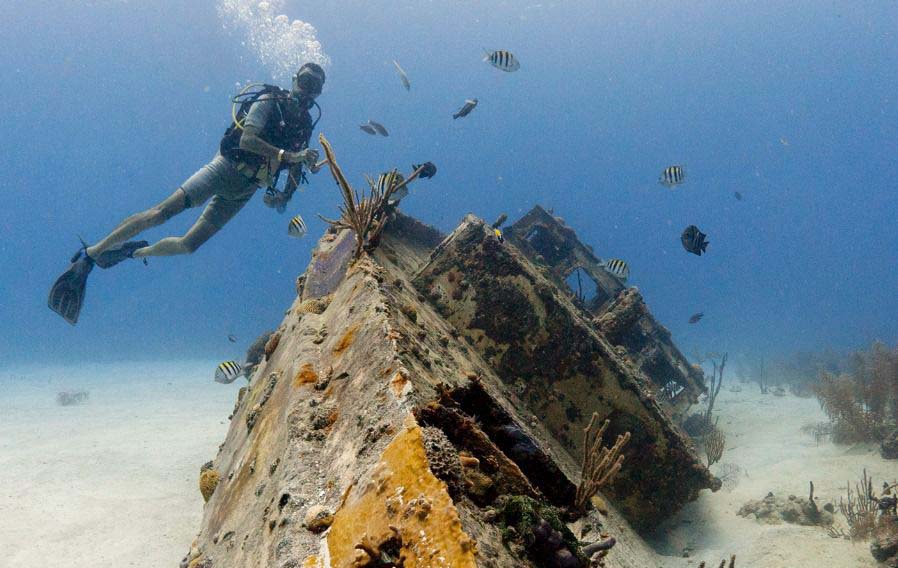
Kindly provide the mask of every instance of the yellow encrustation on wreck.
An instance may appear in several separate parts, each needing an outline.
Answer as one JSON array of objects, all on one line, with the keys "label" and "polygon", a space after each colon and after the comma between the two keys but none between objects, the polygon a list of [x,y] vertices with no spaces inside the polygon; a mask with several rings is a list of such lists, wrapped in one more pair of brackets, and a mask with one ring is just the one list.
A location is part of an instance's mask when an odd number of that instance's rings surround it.
[{"label": "yellow encrustation on wreck", "polygon": [[326,540],[332,568],[357,568],[367,566],[372,554],[383,552],[398,554],[403,566],[421,568],[475,568],[475,543],[462,529],[458,513],[448,493],[446,485],[431,472],[425,450],[420,426],[409,415],[404,428],[386,448],[366,485],[354,489],[337,513]]}]

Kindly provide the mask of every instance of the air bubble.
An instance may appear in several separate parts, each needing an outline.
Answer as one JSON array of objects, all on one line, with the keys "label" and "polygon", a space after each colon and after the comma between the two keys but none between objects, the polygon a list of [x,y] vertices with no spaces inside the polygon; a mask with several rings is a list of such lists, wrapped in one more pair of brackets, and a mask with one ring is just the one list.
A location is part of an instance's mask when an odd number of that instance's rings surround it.
[{"label": "air bubble", "polygon": [[302,64],[310,62],[325,66],[329,65],[329,60],[316,38],[317,32],[314,26],[298,19],[291,21],[287,14],[274,15],[283,10],[285,0],[218,0],[218,12],[226,28],[237,30],[245,34],[245,41],[240,43],[251,52],[269,72],[273,80],[281,81],[288,80]]}]

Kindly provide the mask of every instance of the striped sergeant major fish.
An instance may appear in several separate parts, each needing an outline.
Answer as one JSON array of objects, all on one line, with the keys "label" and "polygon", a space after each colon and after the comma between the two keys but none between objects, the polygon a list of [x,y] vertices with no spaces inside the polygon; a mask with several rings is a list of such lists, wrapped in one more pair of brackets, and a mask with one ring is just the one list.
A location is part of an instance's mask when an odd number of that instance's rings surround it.
[{"label": "striped sergeant major fish", "polygon": [[606,271],[621,280],[625,281],[628,277],[630,272],[629,267],[626,262],[620,259],[609,259],[599,264],[606,270]]},{"label": "striped sergeant major fish", "polygon": [[680,394],[686,389],[681,385],[675,381],[671,380],[662,387],[662,392],[668,400],[672,401]]},{"label": "striped sergeant major fish", "polygon": [[520,68],[520,64],[515,56],[511,52],[504,50],[489,51],[484,49],[486,56],[484,57],[484,61],[488,61],[492,66],[505,72],[512,72],[516,71]]},{"label": "striped sergeant major fish", "polygon": [[244,373],[244,366],[236,361],[228,360],[219,364],[216,370],[214,378],[215,381],[222,384],[230,384]]},{"label": "striped sergeant major fish", "polygon": [[674,165],[665,168],[662,172],[659,178],[659,183],[667,187],[671,188],[681,184],[685,181],[685,172],[683,166],[678,165]]},{"label": "striped sergeant major fish", "polygon": [[288,235],[295,238],[300,238],[304,236],[307,232],[307,227],[305,222],[302,217],[298,214],[290,220],[288,227]]},{"label": "striped sergeant major fish", "polygon": [[498,228],[493,228],[494,235],[495,235],[497,239],[500,244],[504,243],[504,237],[500,229]]},{"label": "striped sergeant major fish", "polygon": [[[389,172],[385,172],[380,174],[376,183],[377,191],[382,195],[386,195],[388,190],[404,181],[404,176],[395,170]],[[390,205],[396,205],[408,195],[408,186],[404,186],[390,196],[388,203]]]},{"label": "striped sergeant major fish", "polygon": [[378,177],[376,185],[378,191],[384,194],[392,187],[404,181],[404,176],[395,170],[391,170],[393,171],[381,173]]}]

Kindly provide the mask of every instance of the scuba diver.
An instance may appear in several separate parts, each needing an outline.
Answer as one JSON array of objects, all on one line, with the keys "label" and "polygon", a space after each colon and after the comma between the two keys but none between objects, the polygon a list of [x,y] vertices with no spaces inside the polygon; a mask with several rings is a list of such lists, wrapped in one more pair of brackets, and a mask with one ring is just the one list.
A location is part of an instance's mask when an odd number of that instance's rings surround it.
[{"label": "scuba diver", "polygon": [[[249,92],[251,84],[233,99],[232,122],[221,140],[219,151],[212,161],[195,173],[168,197],[156,206],[128,217],[103,239],[92,246],[82,241],[82,247],[71,260],[71,266],[57,280],[50,291],[48,306],[72,325],[76,324],[84,300],[86,280],[94,265],[109,268],[129,258],[145,259],[151,256],[168,256],[192,253],[215,234],[242,209],[259,187],[267,187],[264,204],[282,213],[300,183],[307,183],[303,167],[316,174],[324,164],[317,164],[318,152],[308,147],[312,132],[322,114],[316,102],[325,82],[325,72],[318,64],[306,63],[294,75],[291,91],[264,84],[259,90]],[[183,236],[164,238],[151,245],[146,241],[128,241],[143,231],[162,224],[186,209],[200,206],[208,201],[200,217]],[[277,189],[278,178],[284,169],[289,173],[283,191]],[[310,111],[314,107],[318,107],[318,116],[313,122]]]}]

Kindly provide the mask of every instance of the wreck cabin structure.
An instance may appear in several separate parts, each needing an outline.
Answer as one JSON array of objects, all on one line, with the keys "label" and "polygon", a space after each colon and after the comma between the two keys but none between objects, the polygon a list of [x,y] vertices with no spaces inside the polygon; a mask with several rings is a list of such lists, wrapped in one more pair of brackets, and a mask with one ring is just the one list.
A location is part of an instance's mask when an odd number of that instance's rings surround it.
[{"label": "wreck cabin structure", "polygon": [[[657,558],[636,532],[651,528],[708,488],[720,487],[660,400],[658,388],[637,363],[642,355],[610,342],[595,319],[612,311],[626,289],[609,287],[609,299],[596,314],[576,303],[553,270],[572,256],[538,257],[515,237],[501,244],[485,222],[470,215],[448,236],[394,211],[375,249],[354,260],[355,239],[350,230],[328,231],[319,242],[307,271],[297,279],[297,297],[267,346],[266,355],[237,397],[228,434],[211,463],[204,467],[208,500],[197,539],[182,564],[190,568],[356,568],[382,566],[383,558],[401,559],[404,567],[546,567],[549,552],[585,568],[589,564],[576,540],[598,542],[609,532],[617,540],[604,562],[608,568],[655,566]],[[585,513],[576,537],[558,520],[571,514],[583,458],[582,433],[593,413],[611,422],[604,442],[611,446],[617,434],[632,433],[621,472]],[[506,529],[514,516],[495,517],[522,505],[545,514],[566,540],[548,539],[543,547],[508,546]],[[612,330],[625,336],[646,319],[646,308],[622,310]],[[655,324],[644,333],[644,349],[673,347]],[[514,525],[522,537],[540,539],[533,523]],[[548,235],[562,226],[550,216],[544,221]]]},{"label": "wreck cabin structure", "polygon": [[[545,265],[556,285],[562,289],[568,289],[575,305],[591,314],[594,327],[614,346],[622,349],[622,355],[639,368],[657,388],[660,400],[678,419],[683,418],[688,410],[706,390],[703,373],[699,367],[690,364],[673,342],[669,331],[654,318],[637,289],[625,286],[623,282],[603,268],[592,247],[581,242],[574,230],[566,226],[561,218],[555,216],[539,206],[535,207],[506,230],[504,236],[537,265]],[[593,297],[581,297],[580,291],[570,288],[571,276],[578,270],[586,277],[592,280]]]}]

